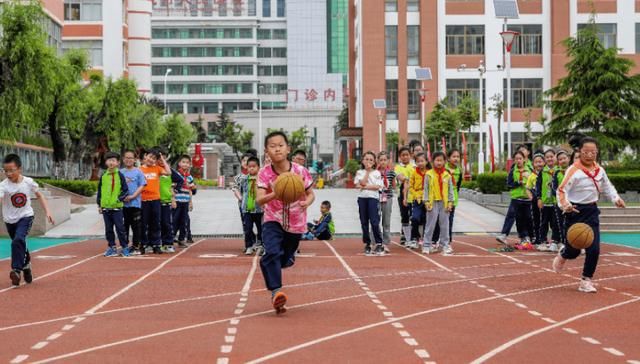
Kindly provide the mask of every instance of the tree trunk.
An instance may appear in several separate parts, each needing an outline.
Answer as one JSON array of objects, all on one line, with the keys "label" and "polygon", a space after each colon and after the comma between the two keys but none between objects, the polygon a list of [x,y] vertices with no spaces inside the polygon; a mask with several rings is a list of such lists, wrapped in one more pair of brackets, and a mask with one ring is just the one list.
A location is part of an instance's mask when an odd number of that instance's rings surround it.
[{"label": "tree trunk", "polygon": [[57,121],[57,116],[59,108],[59,103],[56,101],[54,104],[53,109],[48,118],[48,127],[51,140],[53,148],[53,156],[54,162],[62,162],[66,160],[66,154],[64,141],[59,127]]}]

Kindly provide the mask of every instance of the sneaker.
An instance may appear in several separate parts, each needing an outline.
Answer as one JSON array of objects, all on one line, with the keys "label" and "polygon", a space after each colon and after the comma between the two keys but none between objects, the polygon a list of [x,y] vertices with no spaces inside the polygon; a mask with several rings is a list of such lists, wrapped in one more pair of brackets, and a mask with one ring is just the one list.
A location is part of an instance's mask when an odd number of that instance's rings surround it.
[{"label": "sneaker", "polygon": [[428,246],[423,246],[422,249],[422,253],[425,254],[430,254],[430,250],[432,249]]},{"label": "sneaker", "polygon": [[578,289],[580,292],[591,293],[596,293],[597,291],[590,278],[582,278],[580,285]]},{"label": "sneaker", "polygon": [[104,254],[105,257],[115,257],[119,255],[115,247],[109,247]]},{"label": "sneaker", "polygon": [[143,254],[138,248],[132,247],[130,248],[129,249],[129,255],[132,256],[139,256]]},{"label": "sneaker", "polygon": [[500,243],[506,245],[507,245],[507,236],[504,234],[500,234],[496,236],[496,240]]},{"label": "sneaker", "polygon": [[122,248],[120,255],[124,257],[128,257],[131,256],[131,253],[129,248],[127,247],[123,247],[125,248]]},{"label": "sneaker", "polygon": [[163,252],[160,246],[153,246],[152,249],[153,254],[163,254]]},{"label": "sneaker", "polygon": [[453,255],[454,252],[451,246],[447,245],[449,246],[444,247],[443,251],[443,255],[447,256],[449,255]]},{"label": "sneaker", "polygon": [[[146,246],[144,251],[145,251],[146,254],[150,254],[155,253],[156,249],[155,248],[157,247],[151,246]],[[160,249],[160,247],[157,248]]]},{"label": "sneaker", "polygon": [[23,273],[25,282],[28,284],[32,283],[33,279],[31,265],[29,262],[23,269]]},{"label": "sneaker", "polygon": [[186,241],[177,241],[177,245],[181,248],[185,248],[189,246],[184,242]]},{"label": "sneaker", "polygon": [[559,273],[561,272],[563,268],[565,263],[566,263],[566,259],[561,256],[560,252],[558,252],[558,253],[554,259],[552,264],[552,268],[554,272]]},{"label": "sneaker", "polygon": [[547,251],[552,252],[557,252],[559,251],[558,246],[559,245],[555,242],[549,243]]},{"label": "sneaker", "polygon": [[377,244],[375,248],[375,254],[379,256],[381,256],[385,254],[385,252],[384,248],[382,244]]},{"label": "sneaker", "polygon": [[279,291],[273,295],[272,300],[272,304],[275,310],[278,315],[285,313],[287,310],[285,306],[287,301],[287,297],[285,293]]},{"label": "sneaker", "polygon": [[189,245],[191,245],[195,242],[191,239],[187,239],[186,243]]},{"label": "sneaker", "polygon": [[250,256],[248,255],[253,255],[254,253],[253,247],[247,247],[249,248],[245,248],[244,253],[244,255]]},{"label": "sneaker", "polygon": [[16,287],[20,285],[21,276],[21,272],[17,270],[12,270],[10,273],[10,278],[14,287],[15,285]]},{"label": "sneaker", "polygon": [[163,246],[164,250],[163,251],[164,253],[168,253],[171,254],[176,252],[176,251],[173,245],[166,245],[168,246]]},{"label": "sneaker", "polygon": [[390,253],[390,250],[388,246],[386,245],[383,246],[383,247],[386,254]]},{"label": "sneaker", "polygon": [[549,244],[543,243],[536,245],[536,247],[537,251],[544,252],[550,251],[549,250]]},{"label": "sneaker", "polygon": [[365,244],[364,253],[366,255],[370,255],[372,253],[372,249],[370,245],[371,244],[367,244],[366,246]]}]

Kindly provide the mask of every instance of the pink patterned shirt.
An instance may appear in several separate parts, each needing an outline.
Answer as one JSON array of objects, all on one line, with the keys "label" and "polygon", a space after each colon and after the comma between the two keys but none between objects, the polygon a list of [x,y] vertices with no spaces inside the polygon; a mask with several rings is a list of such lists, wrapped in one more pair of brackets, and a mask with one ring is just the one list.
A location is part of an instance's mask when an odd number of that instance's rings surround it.
[{"label": "pink patterned shirt", "polygon": [[[282,201],[275,199],[263,206],[264,214],[264,223],[269,222],[276,222],[280,224],[285,231],[296,234],[301,234],[307,232],[307,214],[306,209],[301,208],[300,202],[307,198],[303,194],[299,200],[290,204],[284,204]],[[279,175],[270,164],[260,170],[258,177],[258,188],[265,189],[269,194],[272,190],[272,187]],[[290,172],[297,174],[301,176],[304,184],[305,190],[309,190],[312,186],[313,181],[310,174],[307,169],[295,163],[291,162],[291,167]]]}]

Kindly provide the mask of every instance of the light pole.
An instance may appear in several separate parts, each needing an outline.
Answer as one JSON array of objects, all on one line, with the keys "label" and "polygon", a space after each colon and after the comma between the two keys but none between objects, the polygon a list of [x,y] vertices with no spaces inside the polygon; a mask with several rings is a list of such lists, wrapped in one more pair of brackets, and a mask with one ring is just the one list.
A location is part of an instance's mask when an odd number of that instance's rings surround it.
[{"label": "light pole", "polygon": [[420,126],[421,144],[424,148],[425,143],[424,136],[424,125],[426,117],[425,113],[425,104],[427,92],[428,91],[425,87],[425,81],[432,79],[431,69],[427,67],[427,68],[415,68],[416,80],[421,81],[421,87],[419,93],[421,97],[421,115]]},{"label": "light pole", "polygon": [[486,70],[484,63],[481,59],[478,69],[479,75],[479,94],[480,92],[479,101],[479,140],[478,163],[478,174],[484,173],[484,166],[485,160],[483,136],[483,125],[484,113],[483,80],[484,74]]},{"label": "light pole", "polygon": [[381,152],[383,143],[382,144],[383,136],[383,128],[384,116],[384,112],[386,109],[386,100],[384,99],[374,99],[373,102],[374,110],[375,108],[378,112],[377,116],[379,124],[379,145],[378,152]]},{"label": "light pole", "polygon": [[167,79],[168,75],[172,72],[172,68],[168,68],[165,73],[164,78],[164,113],[165,115],[168,113],[167,106]]},{"label": "light pole", "polygon": [[258,113],[259,118],[258,123],[259,123],[258,128],[258,152],[259,158],[262,162],[263,153],[264,155],[263,136],[263,131],[262,108],[262,99],[261,95],[263,90],[264,90],[264,85],[259,85],[258,88],[258,109],[259,115]]},{"label": "light pole", "polygon": [[507,140],[508,144],[507,149],[507,169],[511,168],[512,160],[512,144],[511,121],[511,74],[511,50],[513,43],[515,39],[519,34],[518,32],[512,31],[507,30],[500,33],[504,43],[507,52],[506,59],[506,65],[507,89],[505,98],[507,99]]}]

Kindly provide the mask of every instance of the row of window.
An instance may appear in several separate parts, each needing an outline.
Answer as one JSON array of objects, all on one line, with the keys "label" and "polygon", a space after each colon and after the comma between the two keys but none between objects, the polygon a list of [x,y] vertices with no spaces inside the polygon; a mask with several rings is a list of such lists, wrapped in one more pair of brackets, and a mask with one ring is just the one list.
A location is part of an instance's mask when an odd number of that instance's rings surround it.
[{"label": "row of window", "polygon": [[253,57],[253,47],[152,47],[152,57]]},{"label": "row of window", "polygon": [[254,73],[252,65],[154,65],[152,68],[152,75],[157,76],[164,76],[168,69],[171,69],[171,75],[174,76],[252,76]]},{"label": "row of window", "polygon": [[152,38],[155,39],[253,39],[253,28],[152,28]]},{"label": "row of window", "polygon": [[287,76],[287,66],[285,65],[276,65],[272,66],[270,65],[266,65],[264,66],[258,66],[258,76]]},{"label": "row of window", "polygon": [[[511,79],[511,104],[513,108],[539,108],[543,92],[542,79]],[[479,79],[450,79],[446,81],[446,95],[448,103],[453,106],[457,106],[465,97],[471,97],[477,100],[480,98],[479,83]],[[420,118],[421,101],[420,90],[420,81],[414,80],[407,80],[408,98],[408,119],[413,120]],[[391,120],[398,120],[398,80],[386,80],[386,86],[387,118]],[[486,90],[482,89],[482,97],[486,100]],[[506,94],[506,80],[503,81],[504,94]]]},{"label": "row of window", "polygon": [[102,20],[102,0],[64,0],[64,21],[98,21]]},{"label": "row of window", "polygon": [[[167,94],[253,94],[253,83],[223,83],[225,84],[217,83],[171,83],[167,85]],[[165,94],[164,85],[162,82],[153,84],[153,94]]]},{"label": "row of window", "polygon": [[287,36],[286,29],[258,29],[257,35],[257,39],[264,40],[272,39],[281,40],[286,40]]},{"label": "row of window", "polygon": [[287,56],[287,48],[279,47],[274,48],[264,47],[258,47],[257,50],[257,57],[260,58],[286,58]]},{"label": "row of window", "polygon": [[[286,5],[285,0],[277,0],[276,7],[276,13],[277,17],[282,18],[286,16]],[[263,0],[263,17],[272,17],[272,15],[271,0]]]},{"label": "row of window", "polygon": [[[407,10],[409,12],[419,12],[420,10],[420,0],[406,0]],[[385,11],[388,12],[397,12],[398,10],[398,0],[385,0]]]},{"label": "row of window", "polygon": [[[225,17],[230,13],[234,16],[243,16],[244,0],[155,0],[153,8],[161,13],[165,10],[170,14],[174,14],[189,15],[194,17],[201,16],[211,16],[215,15]],[[247,16],[256,16],[256,0],[249,0],[247,3]]]},{"label": "row of window", "polygon": [[89,58],[89,62],[92,67],[99,67],[103,66],[103,48],[102,41],[98,40],[87,40],[67,41],[65,40],[62,44],[63,53],[73,49],[83,49],[87,51]]},{"label": "row of window", "polygon": [[[215,103],[186,103],[186,111],[184,108],[184,103],[167,103],[167,108],[169,113],[177,113],[181,114],[184,113],[201,114],[218,114],[220,109],[219,103],[213,102]],[[227,113],[231,113],[238,110],[253,110],[253,102],[225,102],[221,104],[223,112]],[[191,124],[197,127],[196,121]]]},{"label": "row of window", "polygon": [[258,93],[262,95],[278,95],[283,94],[287,92],[287,85],[286,83],[282,84],[271,84],[263,83],[259,85],[258,89]]}]

